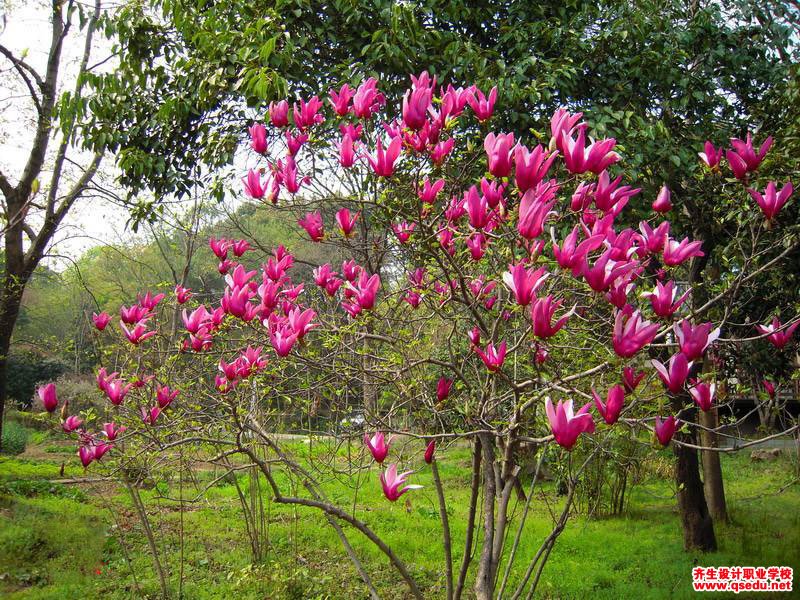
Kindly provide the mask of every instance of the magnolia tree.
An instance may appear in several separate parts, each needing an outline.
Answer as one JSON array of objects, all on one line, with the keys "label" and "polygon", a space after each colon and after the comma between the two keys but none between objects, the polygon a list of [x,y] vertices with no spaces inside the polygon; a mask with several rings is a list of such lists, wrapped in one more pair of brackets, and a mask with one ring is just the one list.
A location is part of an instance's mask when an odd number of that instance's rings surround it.
[{"label": "magnolia tree", "polygon": [[[547,145],[490,130],[498,92],[443,86],[424,72],[412,80],[397,115],[372,79],[330,92],[330,107],[317,98],[270,104],[268,122],[251,124],[244,190],[268,210],[296,211],[301,234],[330,248],[331,262],[314,266],[313,281],[299,281],[291,248],[279,246],[266,256],[253,249],[266,241],[210,239],[225,285],[221,297],[197,298],[181,287],[169,299],[148,293],[121,309],[119,328],[107,313],[93,316],[109,357],[97,376],[98,389],[112,405],[106,424],[63,412],[63,429],[78,436],[80,458],[86,466],[101,460],[124,474],[166,462],[176,448],[194,447],[204,459],[229,464],[235,454],[259,471],[275,501],[322,511],[374,598],[378,594],[348,538],[363,534],[386,556],[415,598],[424,595],[405,561],[355,510],[355,503],[331,500],[323,483],[342,473],[336,444],[354,434],[339,427],[342,414],[365,420],[363,454],[348,459],[347,469],[372,474],[369,485],[381,486],[387,503],[414,497],[416,472],[431,468],[440,509],[445,597],[460,598],[470,584],[479,599],[532,596],[549,555],[570,514],[577,482],[591,460],[622,434],[640,444],[698,450],[696,414],[727,400],[715,398],[719,363],[706,357],[729,342],[746,343],[766,337],[777,349],[788,345],[798,322],[795,315],[777,315],[771,322],[733,337],[726,310],[742,287],[785,256],[798,242],[781,228],[781,208],[790,198],[793,186],[759,181],[758,168],[773,141],[734,140],[727,152],[708,143],[700,156],[710,177],[742,183],[728,194],[742,204],[735,231],[742,254],[725,258],[733,273],[700,303],[686,282],[694,261],[704,256],[702,244],[670,229],[671,191],[662,189],[637,229],[622,227],[626,207],[638,201],[640,190],[627,183],[615,139],[593,139],[581,114],[554,113]],[[549,533],[534,554],[519,551],[537,472],[545,456],[565,473],[566,497]],[[471,486],[464,539],[452,539],[447,506],[450,494],[437,469],[437,450],[456,443],[471,448]],[[311,463],[292,454],[279,430],[288,423],[294,431],[310,431],[332,458]],[[676,475],[685,528],[703,518],[704,499],[683,468]],[[53,386],[41,390],[47,411],[58,405]],[[523,466],[536,465],[530,488],[522,486]]]}]

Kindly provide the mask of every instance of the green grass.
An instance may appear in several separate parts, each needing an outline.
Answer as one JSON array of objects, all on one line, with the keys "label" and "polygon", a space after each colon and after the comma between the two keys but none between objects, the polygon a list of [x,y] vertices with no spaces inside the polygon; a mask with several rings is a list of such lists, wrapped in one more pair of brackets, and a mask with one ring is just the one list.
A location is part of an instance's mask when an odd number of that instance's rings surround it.
[{"label": "green grass", "polygon": [[[800,569],[800,485],[775,493],[792,480],[795,466],[788,458],[762,463],[751,463],[747,454],[723,457],[731,524],[717,527],[718,553],[684,553],[672,482],[656,475],[633,489],[629,510],[624,517],[588,520],[580,517],[571,520],[550,557],[539,588],[541,598],[691,598],[690,573],[694,565],[787,565]],[[41,481],[57,474],[61,461],[43,462],[2,459],[0,470],[0,538],[0,595],[14,600],[104,597],[110,599],[158,597],[159,589],[142,529],[124,489],[84,486],[81,496],[72,496]],[[162,496],[177,497],[180,483],[174,478],[154,489],[142,492],[167,568],[173,595],[177,590],[182,550],[185,598],[297,599],[366,597],[361,582],[341,548],[338,538],[318,511],[272,504],[264,492],[270,547],[262,564],[253,566],[235,485],[220,481],[181,514],[175,502]],[[428,598],[443,598],[444,581],[435,490],[427,467],[414,475],[414,481],[425,485],[393,504],[382,498],[375,466],[361,476],[358,494],[354,499],[355,477],[324,482],[327,495],[352,509],[389,543],[414,573]],[[458,447],[440,455],[440,472],[445,482],[456,557],[461,553],[468,498],[469,452]],[[385,560],[364,537],[347,528],[350,539],[384,598],[407,598],[407,592]],[[531,556],[551,527],[548,506],[556,511],[563,501],[549,482],[532,503],[532,512],[518,555]],[[327,453],[322,446],[293,445],[308,466]],[[194,485],[184,482],[184,498],[195,496]],[[211,482],[215,474],[203,471],[200,484]],[[248,476],[240,474],[238,481],[247,490]],[[19,480],[40,480],[28,489]],[[347,452],[343,449],[338,454],[344,467]],[[115,506],[116,522],[105,506]],[[72,461],[71,474],[83,473]],[[180,543],[181,528],[185,532],[183,549]]]}]

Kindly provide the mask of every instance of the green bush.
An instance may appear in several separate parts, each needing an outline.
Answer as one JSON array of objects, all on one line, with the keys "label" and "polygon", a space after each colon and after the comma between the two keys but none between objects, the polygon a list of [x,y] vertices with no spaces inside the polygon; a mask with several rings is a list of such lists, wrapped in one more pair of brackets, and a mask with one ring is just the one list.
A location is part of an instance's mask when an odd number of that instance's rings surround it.
[{"label": "green bush", "polygon": [[8,396],[16,401],[22,408],[30,408],[38,385],[42,383],[54,380],[69,369],[68,365],[60,360],[42,357],[35,353],[29,351],[11,352],[8,359]]},{"label": "green bush", "polygon": [[3,427],[2,436],[2,452],[6,454],[17,455],[25,451],[29,433],[27,429],[15,421],[7,421]]}]

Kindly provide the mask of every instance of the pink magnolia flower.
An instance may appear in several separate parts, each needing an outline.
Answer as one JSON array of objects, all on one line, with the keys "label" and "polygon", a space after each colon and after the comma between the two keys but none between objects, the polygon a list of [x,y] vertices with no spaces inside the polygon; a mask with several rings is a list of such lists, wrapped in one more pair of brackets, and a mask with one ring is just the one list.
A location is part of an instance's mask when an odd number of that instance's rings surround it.
[{"label": "pink magnolia flower", "polygon": [[578,244],[578,235],[581,227],[576,225],[571,232],[564,240],[561,246],[558,246],[553,233],[553,251],[554,257],[559,266],[564,269],[571,269],[574,275],[578,274],[582,266],[586,261],[587,253],[597,250],[602,244],[605,239],[605,235],[593,235],[582,241]]},{"label": "pink magnolia flower", "polygon": [[98,313],[100,314],[94,313],[92,314],[92,318],[94,326],[100,331],[103,331],[111,320],[111,316],[105,312]]},{"label": "pink magnolia flower", "polygon": [[62,424],[62,428],[64,432],[69,433],[74,431],[81,427],[83,423],[82,419],[78,416],[72,415],[73,416],[68,416]]},{"label": "pink magnolia flower", "polygon": [[488,181],[484,176],[480,183],[481,191],[487,202],[490,208],[494,209],[501,203],[505,206],[503,199],[503,196],[506,188],[506,184],[499,181]]},{"label": "pink magnolia flower", "polygon": [[656,416],[654,429],[656,437],[662,446],[666,446],[668,445],[680,423],[680,421],[676,420],[674,416],[670,415],[668,418],[662,421],[661,416]]},{"label": "pink magnolia flower", "polygon": [[209,246],[214,254],[221,260],[225,260],[227,257],[228,251],[230,247],[230,243],[228,240],[221,238],[218,241],[214,236],[209,239]]},{"label": "pink magnolia flower", "polygon": [[644,293],[643,296],[650,299],[653,309],[656,315],[663,318],[670,318],[680,307],[686,300],[691,292],[691,289],[687,290],[680,298],[676,300],[677,292],[672,279],[663,285],[659,280],[656,284],[656,288],[651,292]]},{"label": "pink magnolia flower", "polygon": [[573,139],[570,133],[562,131],[560,149],[564,157],[565,164],[570,173],[579,174],[589,171],[598,174],[619,160],[620,156],[612,150],[616,144],[616,139],[610,138],[593,142],[586,146],[585,126],[579,126],[577,139]]},{"label": "pink magnolia flower", "polygon": [[491,118],[497,98],[497,87],[493,86],[487,98],[480,89],[474,88],[473,94],[467,95],[466,100],[480,122],[484,122]]},{"label": "pink magnolia flower", "polygon": [[657,197],[652,204],[652,209],[657,212],[662,213],[668,213],[672,208],[671,197],[671,193],[669,189],[666,185],[663,185],[658,194]]},{"label": "pink magnolia flower", "polygon": [[339,125],[339,130],[342,136],[349,135],[353,141],[359,140],[361,137],[363,131],[363,127],[360,123],[356,124],[348,123],[343,123]]},{"label": "pink magnolia flower", "polygon": [[713,403],[716,387],[716,383],[699,382],[695,380],[693,387],[689,388],[689,393],[700,408],[705,412],[711,409]]},{"label": "pink magnolia flower", "polygon": [[158,404],[161,409],[165,408],[170,405],[175,398],[180,394],[180,390],[172,390],[167,386],[159,386],[156,391],[156,399]]},{"label": "pink magnolia flower", "polygon": [[377,89],[377,81],[373,78],[369,78],[358,87],[353,97],[353,111],[356,117],[364,119],[368,119],[382,107],[385,103],[385,97]]},{"label": "pink magnolia flower", "polygon": [[354,228],[360,213],[360,211],[351,216],[350,210],[346,208],[342,208],[336,213],[335,218],[337,223],[342,233],[346,237],[351,237]]},{"label": "pink magnolia flower", "polygon": [[139,305],[149,311],[154,310],[157,306],[165,297],[165,293],[153,294],[148,290],[144,295],[140,294],[137,294],[137,301]]},{"label": "pink magnolia flower", "polygon": [[352,258],[351,260],[342,262],[342,274],[346,280],[350,282],[354,282],[358,278],[360,274],[363,270],[361,266],[356,263]]},{"label": "pink magnolia flower", "polygon": [[120,326],[125,336],[131,344],[138,345],[142,342],[156,335],[157,331],[154,330],[148,331],[144,323],[137,323],[132,329],[128,329],[124,323],[125,322],[120,321]]},{"label": "pink magnolia flower", "polygon": [[484,146],[488,159],[488,168],[491,174],[497,177],[505,177],[510,174],[512,166],[512,152],[514,148],[514,133],[500,134],[489,133],[484,140]]},{"label": "pink magnolia flower", "polygon": [[312,321],[317,315],[316,311],[310,308],[303,310],[299,306],[289,311],[287,318],[288,324],[296,335],[298,340],[302,340],[307,333],[313,329],[319,326],[319,323],[312,323]]},{"label": "pink magnolia flower", "polygon": [[758,204],[762,211],[768,221],[774,220],[780,210],[788,201],[793,192],[793,187],[791,182],[786,183],[778,193],[775,182],[770,181],[763,194],[753,189],[747,189],[751,196]]},{"label": "pink magnolia flower", "polygon": [[302,131],[316,124],[322,123],[325,119],[319,112],[323,105],[317,96],[314,96],[307,102],[302,99],[293,105],[293,110],[294,124]]},{"label": "pink magnolia flower", "polygon": [[542,182],[535,187],[526,191],[520,202],[517,228],[520,234],[527,240],[533,240],[542,234],[545,220],[552,214],[551,210],[556,202],[555,195],[560,187],[552,182]]},{"label": "pink magnolia flower", "polygon": [[287,100],[282,100],[278,102],[270,102],[269,109],[270,120],[274,127],[285,127],[288,123],[289,104]]},{"label": "pink magnolia flower", "polygon": [[353,137],[348,133],[343,136],[341,141],[338,146],[339,152],[339,162],[342,167],[349,168],[355,164],[355,143]]},{"label": "pink magnolia flower", "polygon": [[440,402],[444,400],[449,397],[453,384],[453,380],[445,377],[441,377],[438,381],[437,386],[437,398]]},{"label": "pink magnolia flower", "polygon": [[112,422],[110,423],[104,423],[103,432],[106,436],[109,441],[113,441],[128,428],[124,426],[117,426]]},{"label": "pink magnolia flower", "polygon": [[[616,178],[612,181],[607,171],[603,170],[600,174],[593,194],[590,194],[591,187],[588,189],[584,188],[585,192],[581,194],[593,199],[597,209],[606,213],[618,214],[628,203],[630,198],[638,194],[642,190],[639,188],[631,188],[631,186],[620,186],[622,179],[621,175]],[[576,205],[572,209],[582,208],[585,210],[586,198],[580,198],[576,200],[573,194],[573,199],[571,203]],[[580,190],[580,186],[576,192],[577,194]]]},{"label": "pink magnolia flower", "polygon": [[723,148],[716,149],[710,141],[706,141],[704,145],[704,152],[697,153],[703,163],[712,170],[717,170],[723,155]]},{"label": "pink magnolia flower", "polygon": [[264,198],[268,187],[269,180],[262,180],[262,174],[258,171],[253,169],[249,169],[247,175],[242,179],[245,191],[248,196],[256,200]]},{"label": "pink magnolia flower", "polygon": [[614,306],[619,309],[623,309],[628,303],[628,294],[637,286],[628,279],[634,274],[630,273],[626,276],[618,279],[613,282],[605,294],[605,298]]},{"label": "pink magnolia flower", "polygon": [[491,341],[487,346],[485,351],[476,345],[475,350],[490,372],[497,372],[502,366],[504,362],[507,350],[507,345],[505,341],[502,341],[496,349],[494,345]]},{"label": "pink magnolia flower", "polygon": [[299,190],[301,184],[306,184],[310,181],[310,177],[305,177],[300,180],[297,179],[298,174],[296,162],[292,156],[287,156],[281,172],[282,180],[287,191],[292,194],[296,194]]},{"label": "pink magnolia flower", "polygon": [[416,223],[409,223],[404,220],[403,222],[392,224],[392,229],[401,244],[406,244],[410,238],[416,226]]},{"label": "pink magnolia flower", "polygon": [[543,298],[536,298],[531,307],[531,313],[534,335],[542,339],[547,339],[555,335],[563,327],[574,312],[574,308],[564,315],[554,323],[552,321],[556,311],[561,307],[562,300],[554,301],[553,295],[549,295]]},{"label": "pink magnolia flower", "polygon": [[431,464],[434,458],[435,449],[436,447],[436,443],[435,439],[429,442],[426,448],[424,455],[424,459],[427,464]]},{"label": "pink magnolia flower", "polygon": [[141,305],[135,304],[130,307],[120,306],[120,314],[122,322],[128,324],[134,324],[150,318],[151,314],[149,310]]},{"label": "pink magnolia flower", "polygon": [[282,358],[288,356],[298,338],[298,334],[294,331],[288,323],[280,324],[276,322],[270,325],[270,341],[277,355]]},{"label": "pink magnolia flower", "polygon": [[591,403],[585,404],[577,413],[573,413],[573,403],[571,399],[564,402],[559,400],[557,406],[553,406],[552,402],[548,396],[545,401],[545,408],[549,423],[556,442],[567,450],[572,449],[581,433],[593,433],[595,429],[595,424],[589,411]]},{"label": "pink magnolia flower", "polygon": [[402,299],[409,304],[414,309],[418,308],[422,300],[422,295],[416,291],[410,290]]},{"label": "pink magnolia flower", "polygon": [[557,148],[564,153],[561,147],[563,139],[562,133],[566,133],[570,137],[579,125],[579,122],[583,115],[582,111],[572,115],[563,107],[561,107],[554,112],[551,118],[550,125],[551,132],[550,149]]},{"label": "pink magnolia flower", "polygon": [[101,367],[98,372],[96,376],[96,381],[98,389],[105,392],[106,388],[108,382],[116,378],[118,372],[113,372],[112,374],[108,374],[105,368]]},{"label": "pink magnolia flower", "polygon": [[549,276],[549,274],[544,266],[538,269],[526,269],[524,263],[519,263],[516,265],[510,266],[509,270],[503,274],[503,280],[506,285],[513,293],[516,301],[520,306],[528,306],[534,298],[537,291]]},{"label": "pink magnolia flower", "polygon": [[123,380],[114,378],[113,374],[107,379],[103,385],[103,390],[111,403],[117,406],[121,404],[129,391],[135,385],[132,383],[125,383]]},{"label": "pink magnolia flower", "polygon": [[94,460],[99,460],[109,451],[113,448],[113,444],[103,443],[105,442],[100,442],[95,444],[92,448],[94,456],[93,455]]},{"label": "pink magnolia flower", "polygon": [[764,379],[762,382],[762,384],[771,399],[774,399],[776,394],[776,389],[775,384],[768,380]]},{"label": "pink magnolia flower", "polygon": [[427,113],[431,103],[433,92],[431,88],[423,87],[416,87],[413,89],[407,90],[403,98],[402,105],[402,115],[404,123],[409,129],[417,131],[421,129],[427,122]]},{"label": "pink magnolia flower", "polygon": [[391,141],[385,151],[381,139],[376,142],[376,151],[375,155],[368,155],[367,160],[376,174],[381,177],[391,177],[394,171],[395,163],[399,156],[402,145],[402,139],[399,137],[395,137]]},{"label": "pink magnolia flower", "polygon": [[669,221],[662,221],[654,230],[645,220],[640,223],[640,230],[642,234],[642,239],[644,243],[644,248],[649,252],[655,254],[663,252],[664,246],[669,238],[669,233],[670,225]]},{"label": "pink magnolia flower", "polygon": [[408,476],[413,471],[409,471],[399,474],[397,472],[397,464],[392,464],[385,471],[380,473],[380,479],[384,494],[388,500],[393,502],[400,498],[404,493],[410,490],[423,488],[419,485],[406,485],[400,489],[405,483]]},{"label": "pink magnolia flower", "polygon": [[778,349],[783,349],[789,342],[794,332],[800,325],[800,321],[797,321],[785,328],[778,318],[774,317],[771,323],[766,325],[757,325],[756,328],[760,333],[768,336],[767,338],[772,345]]},{"label": "pink magnolia flower", "polygon": [[623,369],[622,382],[627,394],[633,393],[641,381],[647,374],[643,371],[637,374],[632,367],[626,367]]},{"label": "pink magnolia flower", "polygon": [[673,394],[677,394],[681,392],[688,376],[690,370],[693,363],[688,361],[686,356],[681,351],[671,357],[667,366],[655,359],[650,362],[657,371],[660,378],[668,390]]},{"label": "pink magnolia flower", "polygon": [[658,332],[659,324],[652,324],[643,319],[640,311],[629,308],[616,311],[615,322],[612,338],[612,345],[617,355],[623,358],[631,358],[644,347],[652,342]]},{"label": "pink magnolia flower", "polygon": [[377,273],[370,276],[362,269],[359,274],[357,283],[347,282],[347,289],[352,296],[353,302],[359,309],[357,313],[361,310],[369,310],[373,308],[376,300],[378,290],[381,284],[380,276]]},{"label": "pink magnolia flower", "polygon": [[426,204],[433,204],[437,196],[443,188],[445,184],[445,179],[440,179],[432,184],[426,176],[422,186],[418,190],[418,196],[421,201]]},{"label": "pink magnolia flower", "polygon": [[306,213],[305,216],[298,220],[298,224],[306,230],[313,242],[320,242],[324,237],[324,226],[322,216],[320,211]]},{"label": "pink magnolia flower", "polygon": [[476,327],[474,327],[467,332],[467,336],[469,339],[470,344],[474,347],[481,343],[481,330]]},{"label": "pink magnolia flower", "polygon": [[238,258],[245,254],[247,251],[252,250],[252,247],[247,240],[241,239],[239,240],[233,240],[229,242],[230,246],[234,254]]},{"label": "pink magnolia flower", "polygon": [[701,357],[710,344],[714,343],[721,333],[720,327],[712,331],[713,323],[706,323],[695,326],[693,326],[688,320],[684,319],[680,323],[676,323],[673,327],[674,332],[678,340],[681,351],[687,359],[691,361]]},{"label": "pink magnolia flower", "polygon": [[616,261],[611,259],[614,249],[609,247],[591,266],[585,261],[579,272],[585,279],[587,284],[596,292],[605,292],[618,280],[633,272],[639,265],[637,261]]},{"label": "pink magnolia flower", "polygon": [[45,410],[50,413],[54,412],[58,404],[55,384],[51,382],[43,386],[40,386],[37,391],[39,397]]},{"label": "pink magnolia flower", "polygon": [[350,109],[350,103],[355,93],[349,86],[348,84],[344,84],[337,93],[334,89],[329,90],[330,100],[335,112],[339,116],[343,116],[347,115]]},{"label": "pink magnolia flower", "polygon": [[84,468],[88,467],[95,458],[95,451],[94,447],[90,446],[81,446],[78,450],[78,455],[82,464]]},{"label": "pink magnolia flower", "polygon": [[191,298],[192,294],[191,289],[184,287],[180,285],[176,285],[174,292],[176,297],[176,301],[180,304],[184,304]]},{"label": "pink magnolia flower", "polygon": [[296,135],[292,131],[287,129],[285,133],[288,157],[295,157],[302,146],[304,144],[309,140],[309,135],[306,133],[297,133]]},{"label": "pink magnolia flower", "polygon": [[464,201],[464,205],[468,215],[470,226],[476,229],[483,229],[489,222],[488,202],[485,197],[478,193],[476,186],[473,185],[465,194]]},{"label": "pink magnolia flower", "polygon": [[619,385],[615,385],[608,390],[605,403],[592,387],[592,393],[596,408],[607,424],[612,425],[617,421],[624,405],[625,393],[623,386]]},{"label": "pink magnolia flower", "polygon": [[538,145],[531,151],[523,145],[517,145],[514,151],[515,175],[515,183],[519,191],[523,193],[537,185],[544,180],[553,162],[557,156],[559,152],[547,153],[542,145]]},{"label": "pink magnolia flower", "polygon": [[251,140],[251,146],[254,151],[259,154],[264,154],[267,150],[267,141],[266,136],[267,132],[265,126],[259,123],[255,123],[248,128]]},{"label": "pink magnolia flower", "polygon": [[773,139],[771,136],[766,139],[757,151],[754,149],[751,134],[748,132],[745,140],[732,138],[731,143],[734,149],[726,151],[726,157],[735,177],[740,180],[744,178],[747,173],[757,170],[773,143]]},{"label": "pink magnolia flower", "polygon": [[371,438],[365,433],[364,438],[364,442],[376,462],[383,463],[389,452],[389,446],[391,442],[391,438],[388,440],[385,439],[385,435],[381,432],[376,432]]},{"label": "pink magnolia flower", "polygon": [[148,410],[145,406],[141,408],[141,413],[142,421],[146,424],[150,425],[154,425],[161,413],[161,408],[158,406],[154,406]]},{"label": "pink magnolia flower", "polygon": [[446,159],[454,147],[455,141],[452,137],[436,144],[430,154],[432,162],[437,165],[441,165]]},{"label": "pink magnolia flower", "polygon": [[412,272],[408,274],[408,279],[411,284],[416,288],[420,289],[424,289],[426,286],[425,280],[427,270],[423,267],[418,267]]},{"label": "pink magnolia flower", "polygon": [[673,239],[667,239],[663,249],[663,260],[665,265],[670,266],[676,266],[681,264],[690,258],[695,257],[701,257],[705,255],[701,249],[702,241],[697,241],[689,242],[688,238],[685,238],[679,242]]},{"label": "pink magnolia flower", "polygon": [[467,238],[466,242],[465,242],[470,252],[471,256],[474,261],[480,260],[483,256],[485,252],[485,247],[487,240],[486,236],[480,232],[475,232]]}]

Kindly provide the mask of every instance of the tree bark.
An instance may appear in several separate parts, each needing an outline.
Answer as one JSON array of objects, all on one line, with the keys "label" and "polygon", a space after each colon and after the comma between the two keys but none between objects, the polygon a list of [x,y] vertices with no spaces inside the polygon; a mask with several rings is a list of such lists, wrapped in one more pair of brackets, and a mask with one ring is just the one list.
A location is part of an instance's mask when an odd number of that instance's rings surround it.
[{"label": "tree bark", "polygon": [[495,574],[493,559],[493,550],[495,531],[495,500],[497,492],[497,476],[495,472],[495,458],[493,441],[487,434],[481,434],[480,438],[483,452],[484,492],[484,530],[481,553],[478,564],[474,589],[477,600],[492,600],[494,588]]},{"label": "tree bark", "polygon": [[[711,450],[702,450],[702,459],[705,495],[709,510],[714,520],[725,522],[728,520],[720,458],[719,452]],[[714,406],[711,410],[699,413],[699,421],[702,426],[711,429],[718,427],[718,410]],[[702,445],[713,448],[718,447],[718,435],[711,431],[701,430],[701,437]]]},{"label": "tree bark", "polygon": [[[717,547],[713,524],[713,520],[706,503],[703,483],[700,477],[697,450],[676,444],[673,445],[677,460],[675,474],[678,491],[677,497],[680,511],[684,542],[684,549],[689,550],[714,551]],[[695,444],[695,437],[693,433],[683,434],[678,433],[675,437],[679,441]]]}]

